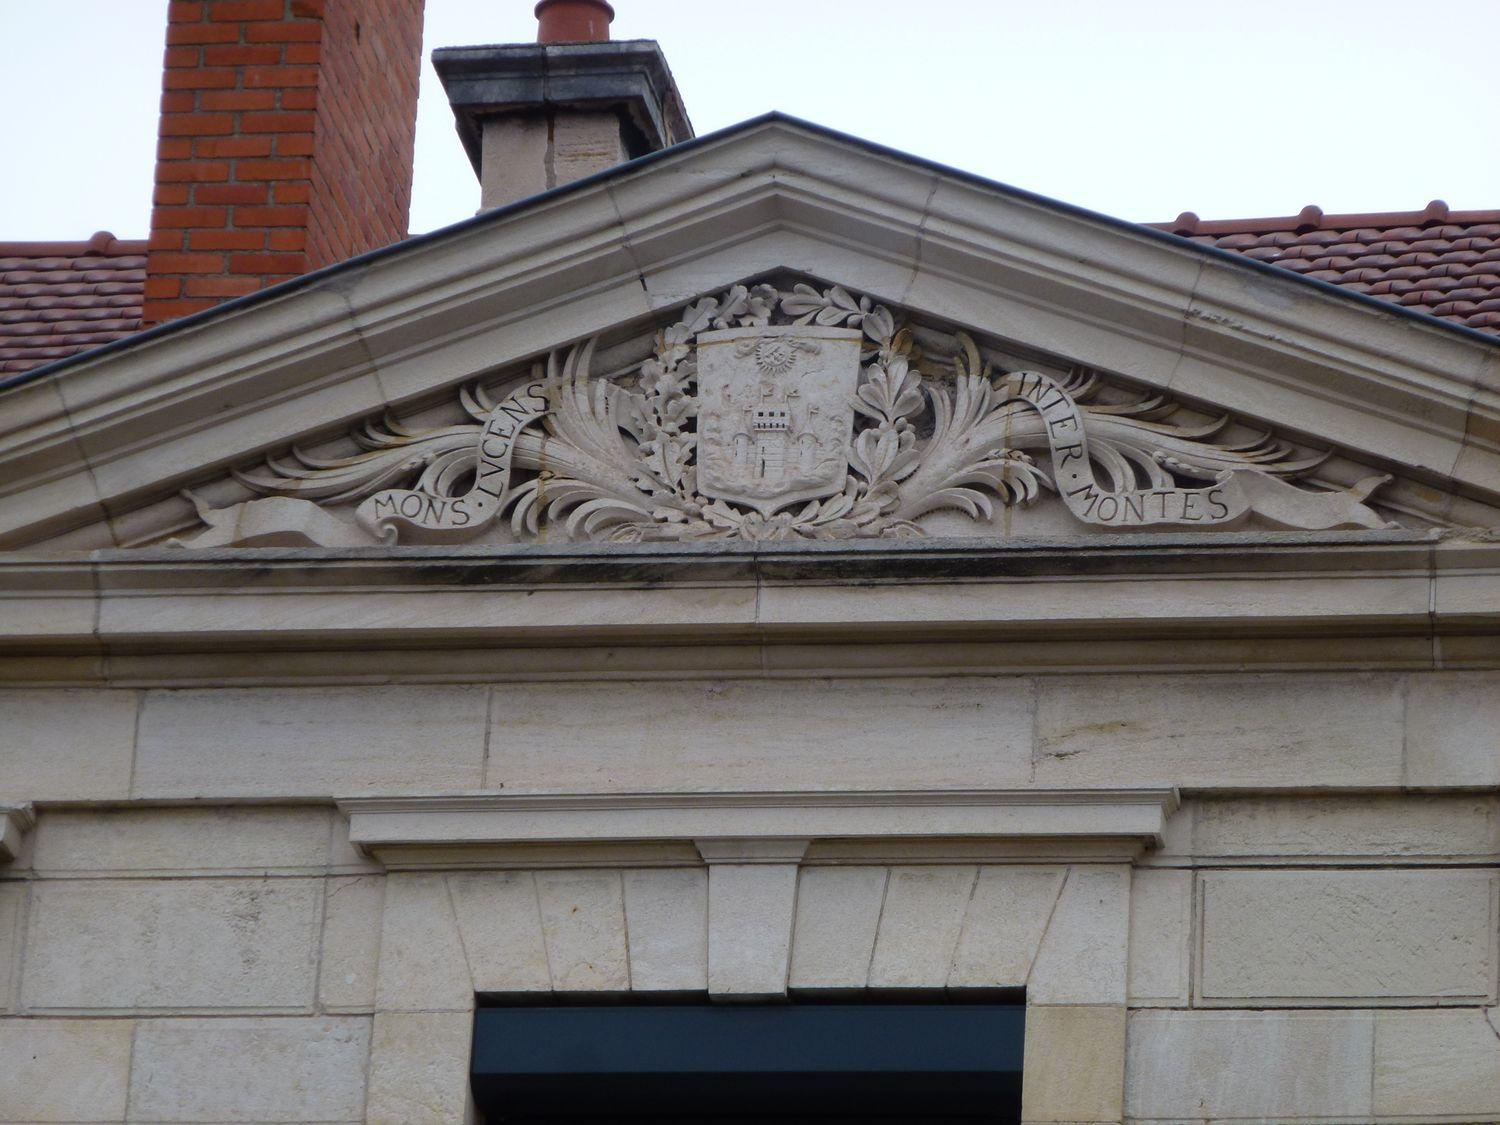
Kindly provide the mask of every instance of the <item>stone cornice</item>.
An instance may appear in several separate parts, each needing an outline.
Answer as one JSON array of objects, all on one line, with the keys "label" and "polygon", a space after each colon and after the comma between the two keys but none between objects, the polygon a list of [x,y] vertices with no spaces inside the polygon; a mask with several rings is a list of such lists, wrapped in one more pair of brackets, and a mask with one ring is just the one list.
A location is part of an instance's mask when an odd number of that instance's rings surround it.
[{"label": "stone cornice", "polygon": [[652,847],[661,849],[657,862],[681,863],[688,844],[705,862],[871,862],[876,855],[933,862],[956,857],[1087,858],[1124,861],[1159,843],[1166,819],[1179,804],[1175,789],[894,791],[620,794],[583,796],[499,794],[403,798],[353,798],[337,802],[349,819],[351,843],[390,866],[489,866],[510,863],[575,863],[591,848],[594,862],[652,862]]},{"label": "stone cornice", "polygon": [[768,120],[707,139],[672,154],[410,245],[50,373],[0,394],[0,544],[18,545],[105,520],[293,440],[325,432],[571,340],[656,315],[699,293],[769,269],[803,270],[977,331],[1006,338],[1361,453],[1363,459],[1431,486],[1493,504],[1500,495],[1500,348],[1202,250],[1194,245],[990,185],[784,120]]},{"label": "stone cornice", "polygon": [[[770,665],[756,646],[839,646],[850,671],[982,661],[978,648],[944,656],[948,645],[992,646],[983,659],[1026,668],[1290,665],[1427,667],[1494,664],[1500,621],[1500,544],[1442,533],[1385,532],[1101,536],[1084,542],[869,541],[783,545],[520,547],[499,554],[482,547],[331,550],[283,549],[104,551],[66,560],[0,556],[0,655],[0,678],[153,678],[146,664],[153,654],[192,653],[203,675],[235,682],[248,675],[309,683],[418,669],[425,678],[566,674],[610,649],[677,646],[659,674],[758,674]],[[106,655],[113,663],[53,676],[42,660]],[[278,652],[248,671],[215,665],[212,653]],[[348,654],[333,662],[307,655],[315,650]]]}]

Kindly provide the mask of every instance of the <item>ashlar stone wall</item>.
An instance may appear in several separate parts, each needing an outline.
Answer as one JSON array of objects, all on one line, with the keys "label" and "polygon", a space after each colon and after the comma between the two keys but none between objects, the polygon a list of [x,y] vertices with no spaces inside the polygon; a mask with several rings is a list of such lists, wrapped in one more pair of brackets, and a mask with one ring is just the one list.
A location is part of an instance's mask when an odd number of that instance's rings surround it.
[{"label": "ashlar stone wall", "polygon": [[[0,884],[0,1122],[439,1122],[464,1120],[472,1012],[477,994],[705,992],[721,1000],[777,998],[788,991],[895,994],[912,989],[1025,988],[1028,1003],[1025,1114],[1032,1121],[1500,1122],[1500,814],[1495,747],[1500,680],[1491,672],[743,679],[191,689],[36,687],[0,692],[5,795],[38,802],[36,821]],[[1129,862],[1051,853],[832,860],[809,853],[682,852],[669,859],[459,864],[392,870],[353,849],[335,795],[848,787],[872,789],[1180,784],[1187,793],[1158,846]],[[558,711],[550,753],[540,709]],[[645,700],[662,705],[648,743]]]},{"label": "ashlar stone wall", "polygon": [[[1490,671],[1331,673],[1024,675],[797,677],[795,658],[754,675],[750,668],[772,658],[756,650],[743,655],[741,673],[689,678],[633,672],[649,655],[612,654],[620,679],[557,677],[551,682],[417,683],[314,687],[0,689],[0,796],[19,801],[275,800],[461,792],[619,792],[881,788],[1132,787],[1166,785],[1192,790],[1440,789],[1500,786],[1500,673]],[[277,670],[258,657],[241,669],[247,678]],[[962,662],[961,646],[949,646],[947,660]]]},{"label": "ashlar stone wall", "polygon": [[337,815],[323,808],[279,807],[44,813],[19,867],[0,886],[0,959],[7,983],[0,1044],[24,1064],[0,1072],[0,1121],[460,1121],[464,1116],[475,995],[704,992],[728,1000],[776,998],[793,989],[819,992],[987,987],[1027,988],[1030,1103],[1073,1107],[1073,1119],[1119,1119],[1123,1072],[1130,869],[1120,864],[977,864],[810,866],[760,862],[638,868],[378,872],[347,849]]},{"label": "ashlar stone wall", "polygon": [[324,807],[220,807],[99,811],[51,811],[41,815],[18,862],[0,871],[0,1059],[0,1121],[362,1121],[384,874],[352,852],[332,809]]},{"label": "ashlar stone wall", "polygon": [[1494,795],[1407,795],[1198,799],[1187,802],[1173,819],[1167,844],[1133,873],[1125,1113],[1130,1121],[1500,1121],[1500,1007],[1496,1007],[1500,831],[1500,803]]}]

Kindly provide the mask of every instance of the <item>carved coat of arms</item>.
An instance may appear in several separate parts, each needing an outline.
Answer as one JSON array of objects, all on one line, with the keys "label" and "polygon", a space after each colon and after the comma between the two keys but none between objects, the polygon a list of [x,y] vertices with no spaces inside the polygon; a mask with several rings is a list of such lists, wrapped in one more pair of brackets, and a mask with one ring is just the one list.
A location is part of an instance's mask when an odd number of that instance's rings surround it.
[{"label": "carved coat of arms", "polygon": [[390,419],[354,434],[364,451],[349,457],[271,459],[262,470],[235,475],[253,490],[273,497],[200,513],[211,528],[192,544],[253,543],[441,542],[476,538],[501,520],[520,541],[556,532],[573,539],[642,540],[836,538],[925,534],[922,519],[943,509],[986,521],[996,505],[1029,504],[1050,491],[1081,523],[1113,528],[1229,525],[1253,512],[1274,525],[1292,527],[1387,526],[1363,500],[1386,479],[1374,475],[1345,490],[1314,490],[1292,482],[1321,463],[1272,438],[1215,442],[1228,421],[1174,423],[1172,403],[1109,389],[1094,373],[996,369],[970,337],[929,332],[926,350],[888,308],[841,289],[760,284],[697,300],[655,337],[649,358],[621,371],[594,374],[594,340],[552,354],[496,400],[476,385],[459,396],[472,422],[415,432]]},{"label": "carved coat of arms", "polygon": [[857,331],[813,326],[763,327],[702,332],[697,338],[698,448],[698,489],[704,496],[744,504],[768,516],[797,502],[822,498],[841,491],[847,478],[854,421],[854,394],[859,374],[862,334]]}]

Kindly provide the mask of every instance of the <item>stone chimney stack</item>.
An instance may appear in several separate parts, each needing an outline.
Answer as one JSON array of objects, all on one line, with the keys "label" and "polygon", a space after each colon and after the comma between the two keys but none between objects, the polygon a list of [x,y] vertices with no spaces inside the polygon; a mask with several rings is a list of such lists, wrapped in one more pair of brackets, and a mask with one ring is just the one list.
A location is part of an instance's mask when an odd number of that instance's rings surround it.
[{"label": "stone chimney stack", "polygon": [[602,0],[541,0],[534,9],[539,22],[537,43],[435,49],[432,58],[455,115],[457,130],[481,183],[481,210],[488,210],[551,189],[691,138],[693,133],[676,86],[658,44],[654,40],[611,41],[608,35],[614,9]]},{"label": "stone chimney stack", "polygon": [[408,228],[424,0],[170,0],[144,312],[146,326],[172,319],[405,238]]}]

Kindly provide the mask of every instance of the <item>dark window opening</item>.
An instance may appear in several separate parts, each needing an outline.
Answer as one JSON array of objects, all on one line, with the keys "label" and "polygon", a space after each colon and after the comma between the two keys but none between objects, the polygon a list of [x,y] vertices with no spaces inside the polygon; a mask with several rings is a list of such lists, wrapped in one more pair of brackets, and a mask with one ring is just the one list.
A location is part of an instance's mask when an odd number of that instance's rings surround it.
[{"label": "dark window opening", "polygon": [[602,1125],[656,1121],[818,1123],[841,1121],[1007,1123],[1019,1122],[1024,1032],[1024,1002],[920,1003],[823,1002],[770,1005],[688,1003],[488,1006],[476,1012],[471,1075],[474,1098],[488,1125]]}]

